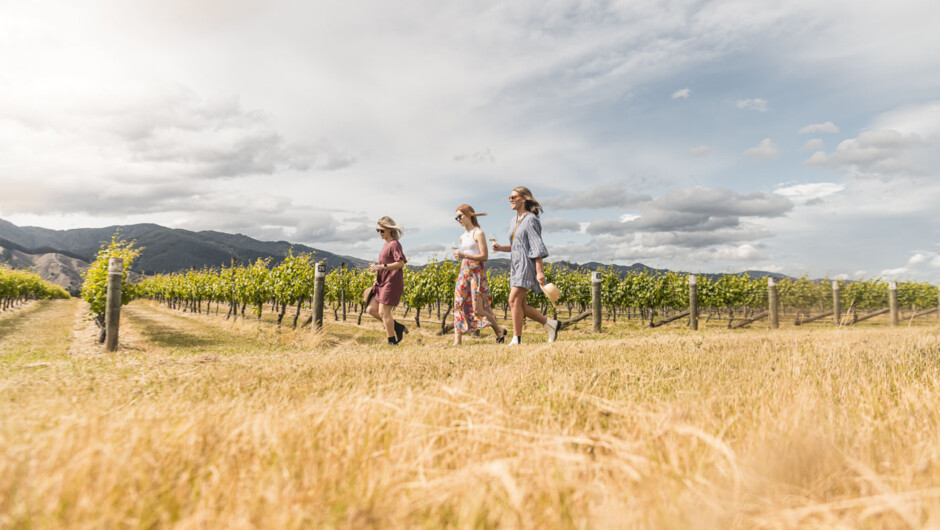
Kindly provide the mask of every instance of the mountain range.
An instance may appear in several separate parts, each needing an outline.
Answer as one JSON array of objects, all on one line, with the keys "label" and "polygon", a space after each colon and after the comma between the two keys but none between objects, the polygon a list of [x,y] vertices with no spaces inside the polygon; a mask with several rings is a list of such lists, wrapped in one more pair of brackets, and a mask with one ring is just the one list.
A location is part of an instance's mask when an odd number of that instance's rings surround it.
[{"label": "mountain range", "polygon": [[[140,224],[64,230],[55,230],[37,227],[21,227],[0,218],[0,264],[6,264],[15,268],[32,269],[46,280],[59,284],[75,294],[80,289],[82,273],[94,259],[102,244],[107,244],[116,233],[120,239],[133,240],[143,249],[134,267],[135,272],[149,274],[229,265],[233,257],[240,263],[248,263],[260,258],[271,258],[273,264],[279,263],[291,247],[295,253],[312,252],[317,260],[324,260],[328,269],[344,265],[355,268],[367,267],[368,261],[358,258],[336,254],[304,245],[281,241],[272,242],[262,241],[240,234],[231,234],[215,231],[195,231],[168,228],[155,224]],[[613,265],[614,269],[623,274],[629,272],[666,272],[666,269],[656,269],[637,263],[629,266]],[[577,264],[560,261],[555,265],[594,270],[608,265],[595,262]],[[496,272],[508,270],[510,260],[503,258],[488,261],[488,268]],[[753,277],[771,276],[780,278],[784,275],[760,271],[746,271]],[[708,274],[710,278],[721,274]]]},{"label": "mountain range", "polygon": [[167,228],[156,224],[142,224],[63,230],[55,230],[37,227],[21,227],[0,218],[0,262],[16,268],[32,269],[49,281],[59,284],[74,293],[80,288],[81,274],[94,259],[102,245],[110,241],[116,233],[119,238],[136,241],[136,246],[144,249],[135,263],[134,272],[148,274],[229,265],[233,257],[240,263],[252,262],[259,258],[271,258],[273,263],[279,263],[291,247],[295,253],[312,252],[317,260],[324,260],[328,268],[338,267],[343,263],[350,267],[365,267],[369,262],[355,257],[339,255],[304,245],[280,241],[272,242],[260,241],[241,234],[231,234],[214,231],[193,231]]}]

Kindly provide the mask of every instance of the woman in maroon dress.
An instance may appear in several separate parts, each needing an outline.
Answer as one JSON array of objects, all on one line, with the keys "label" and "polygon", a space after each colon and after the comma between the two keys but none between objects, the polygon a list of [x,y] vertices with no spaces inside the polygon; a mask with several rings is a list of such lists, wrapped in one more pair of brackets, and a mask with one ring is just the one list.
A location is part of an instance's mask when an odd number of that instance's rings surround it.
[{"label": "woman in maroon dress", "polygon": [[370,272],[376,273],[376,280],[372,288],[367,307],[368,313],[378,320],[382,321],[385,327],[389,345],[395,345],[401,341],[404,334],[408,333],[407,328],[393,319],[392,311],[400,302],[404,287],[403,274],[402,270],[407,262],[401,246],[398,240],[402,234],[402,228],[396,224],[389,216],[383,216],[377,222],[377,231],[385,243],[379,255],[378,263],[370,265]]}]

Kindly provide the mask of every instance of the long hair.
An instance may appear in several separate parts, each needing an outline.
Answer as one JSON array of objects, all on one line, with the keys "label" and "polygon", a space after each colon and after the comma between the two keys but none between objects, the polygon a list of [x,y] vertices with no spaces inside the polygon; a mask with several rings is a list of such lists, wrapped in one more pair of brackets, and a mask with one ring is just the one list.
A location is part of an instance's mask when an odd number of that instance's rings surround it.
[{"label": "long hair", "polygon": [[396,240],[399,240],[403,232],[403,228],[395,223],[395,222],[390,216],[384,216],[378,219],[377,224],[390,231],[391,237]]},{"label": "long hair", "polygon": [[470,217],[472,225],[476,227],[480,227],[478,222],[477,217],[482,216],[486,216],[486,213],[476,213],[472,206],[467,204],[463,204],[456,209],[464,215]]},{"label": "long hair", "polygon": [[520,186],[513,189],[513,192],[519,195],[525,199],[525,209],[529,212],[535,214],[538,218],[543,210],[539,202],[534,197],[529,189],[522,186]]}]

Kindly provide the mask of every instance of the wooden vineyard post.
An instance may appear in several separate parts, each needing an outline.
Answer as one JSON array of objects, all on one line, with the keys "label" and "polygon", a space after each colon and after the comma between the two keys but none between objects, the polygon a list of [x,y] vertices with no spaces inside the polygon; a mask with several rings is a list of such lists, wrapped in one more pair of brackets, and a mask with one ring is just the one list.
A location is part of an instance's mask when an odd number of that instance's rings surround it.
[{"label": "wooden vineyard post", "polygon": [[111,257],[109,261],[108,269],[105,318],[106,340],[105,339],[106,351],[113,352],[117,350],[118,342],[120,316],[122,296],[123,266],[123,258]]},{"label": "wooden vineyard post", "polygon": [[892,326],[898,326],[899,321],[898,308],[898,303],[897,282],[892,280],[889,284],[889,303],[891,323]]},{"label": "wooden vineyard post", "polygon": [[841,326],[841,311],[840,290],[840,286],[838,280],[832,280],[833,300],[833,314],[834,322],[836,326]]},{"label": "wooden vineyard post", "polygon": [[230,295],[231,307],[231,312],[233,317],[233,321],[237,320],[236,290],[236,258],[233,256],[231,256],[231,291]]},{"label": "wooden vineyard post", "polygon": [[774,278],[768,276],[768,299],[769,309],[770,327],[773,329],[779,329],[778,299],[777,287]]},{"label": "wooden vineyard post", "polygon": [[[345,287],[340,290],[341,303],[342,307],[342,319],[345,323],[347,316],[347,310],[345,292]],[[341,270],[343,281],[341,285],[345,285],[346,277],[346,266],[345,262],[341,262]]]},{"label": "wooden vineyard post", "polygon": [[601,319],[602,315],[601,310],[601,283],[602,281],[600,272],[594,271],[591,275],[591,291],[592,301],[593,323],[593,328],[595,332],[601,332]]},{"label": "wooden vineyard post", "polygon": [[698,330],[698,311],[697,288],[697,276],[693,274],[688,276],[689,290],[689,328],[693,330]]},{"label": "wooden vineyard post", "polygon": [[313,324],[312,328],[315,333],[321,331],[323,324],[323,318],[325,286],[325,277],[326,275],[324,263],[316,263],[315,268],[314,295],[313,306]]}]

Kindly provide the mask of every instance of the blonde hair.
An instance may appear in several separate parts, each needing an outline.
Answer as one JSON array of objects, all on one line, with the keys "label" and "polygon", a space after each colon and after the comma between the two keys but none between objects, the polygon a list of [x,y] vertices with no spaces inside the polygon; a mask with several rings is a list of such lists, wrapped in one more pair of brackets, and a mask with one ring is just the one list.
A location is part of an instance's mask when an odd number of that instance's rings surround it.
[{"label": "blonde hair", "polygon": [[378,219],[377,224],[382,227],[389,230],[392,238],[398,241],[402,235],[403,231],[403,227],[399,226],[395,222],[391,217],[387,216],[383,216]]},{"label": "blonde hair", "polygon": [[464,204],[459,206],[456,210],[467,216],[471,218],[472,225],[476,227],[480,227],[476,217],[482,216],[486,216],[486,213],[476,213],[472,207],[468,204]]},{"label": "blonde hair", "polygon": [[512,191],[525,199],[525,209],[539,217],[543,210],[539,202],[534,197],[529,189],[522,186],[520,186],[513,189]]}]

